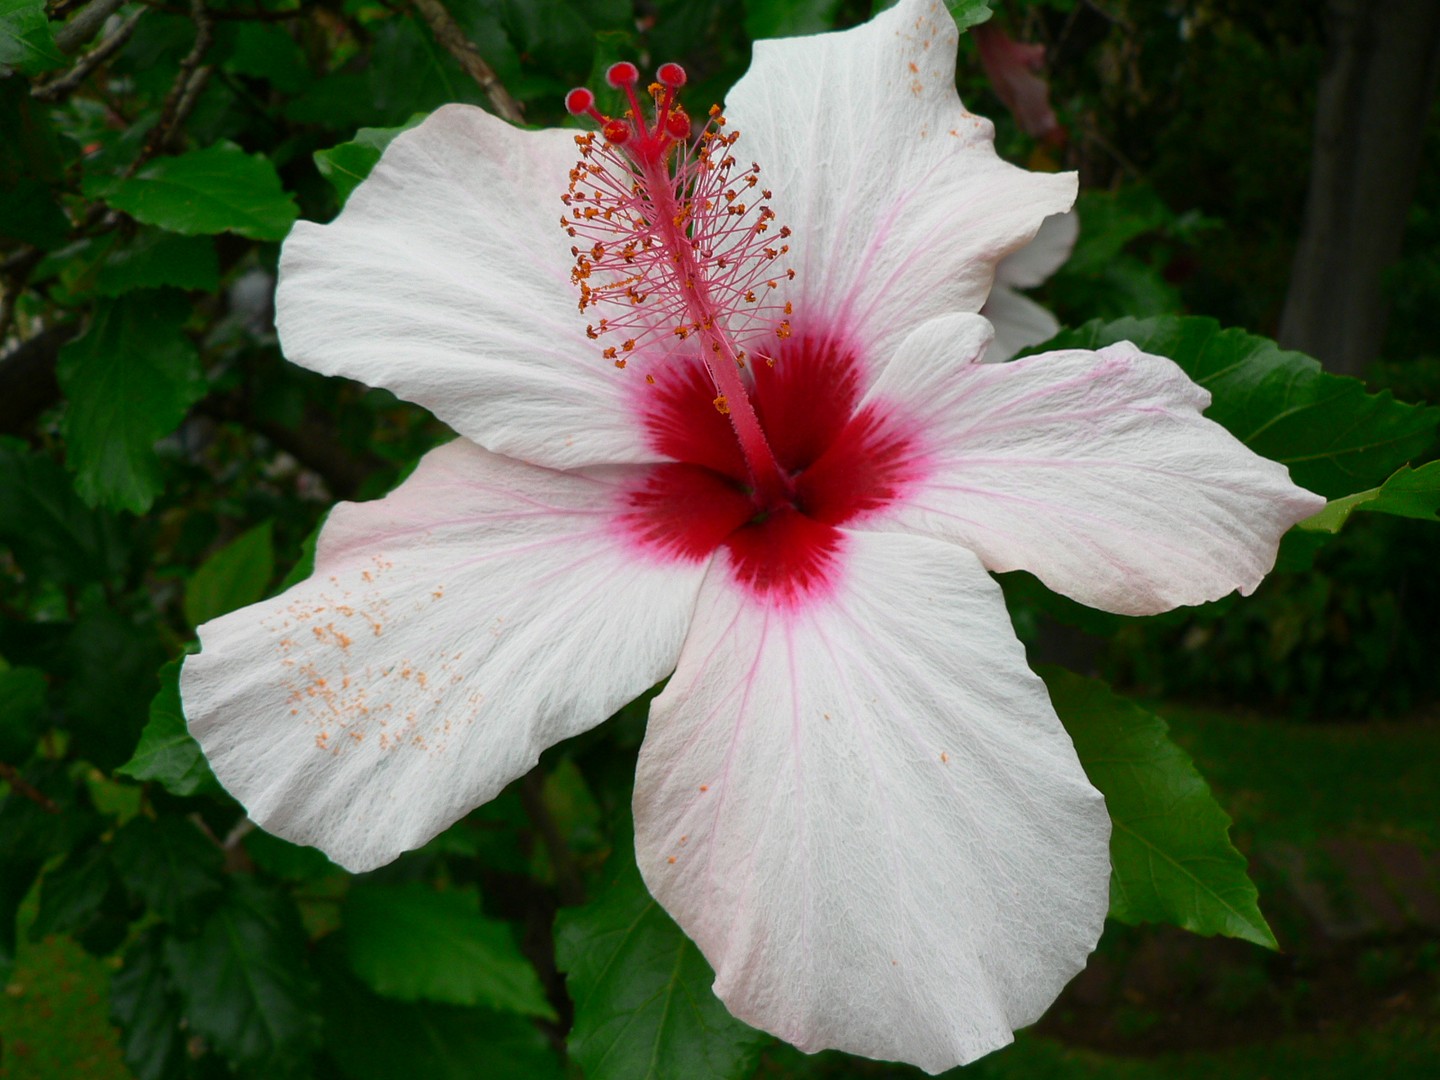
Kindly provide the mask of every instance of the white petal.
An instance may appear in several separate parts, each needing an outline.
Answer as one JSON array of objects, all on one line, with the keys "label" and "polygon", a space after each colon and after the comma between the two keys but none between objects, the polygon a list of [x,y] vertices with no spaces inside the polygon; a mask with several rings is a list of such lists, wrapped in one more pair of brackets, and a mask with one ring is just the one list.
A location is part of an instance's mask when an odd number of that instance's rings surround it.
[{"label": "white petal", "polygon": [[984,362],[993,363],[1009,360],[1024,348],[1046,341],[1059,331],[1059,323],[1046,308],[997,281],[981,313],[992,324],[994,336],[984,355]]},{"label": "white petal", "polygon": [[886,524],[956,540],[975,551],[990,571],[1029,570],[1056,591],[1103,610],[1139,616],[1212,600],[1236,590],[1250,594],[1274,564],[1279,539],[1290,526],[1322,508],[1325,500],[1291,484],[1285,467],[1255,454],[1219,425],[1201,416],[1211,397],[1167,358],[1144,354],[1127,341],[1096,351],[1070,350],[1040,354],[1005,364],[964,363],[983,353],[989,328],[973,317],[953,316],[929,323],[909,338],[866,399],[894,409],[917,434],[917,457],[925,474]]},{"label": "white petal", "polygon": [[609,478],[554,472],[504,459],[460,439],[431,453],[398,489],[375,503],[337,505],[321,534],[314,576],[276,597],[201,626],[202,652],[184,663],[181,690],[188,723],[220,780],[261,826],[294,842],[315,845],[351,871],[370,869],[423,842],[529,769],[546,746],[590,728],[671,670],[687,626],[705,566],[657,564],[629,549],[612,522],[617,490]]},{"label": "white petal", "polygon": [[1109,819],[1011,629],[998,588],[969,552],[928,538],[864,532],[847,536],[845,577],[831,597],[790,610],[766,607],[736,590],[718,561],[706,581],[677,672],[653,706],[634,791],[638,858],[648,887],[697,943],[716,970],[715,991],[735,1015],[810,1052],[825,1048],[911,1062],[935,1073],[1008,1044],[1013,1029],[1035,1021],[1085,961],[1099,934],[1107,907]]},{"label": "white petal", "polygon": [[571,241],[559,226],[569,170],[578,160],[573,131],[522,131],[470,105],[444,106],[418,127],[396,138],[332,224],[298,223],[282,248],[276,317],[283,348],[289,360],[306,367],[383,387],[428,408],[463,435],[496,452],[555,467],[654,460],[626,403],[636,385],[600,357],[578,310],[578,294],[569,279]]},{"label": "white petal", "polygon": [[1041,285],[1067,261],[1074,248],[1079,232],[1078,213],[1073,212],[1047,217],[1031,242],[1005,258],[997,268],[996,283],[1026,289]]},{"label": "white petal", "polygon": [[794,327],[843,332],[878,362],[889,354],[911,328],[940,313],[979,310],[989,292],[997,262],[1032,238],[1046,216],[1069,209],[1077,187],[1074,174],[1032,174],[1001,161],[993,150],[993,125],[963,108],[954,88],[957,34],[953,19],[939,0],[904,0],[861,27],[843,32],[755,43],[753,64],[727,97],[727,115],[741,135],[734,154],[759,163],[780,223],[792,227]]}]

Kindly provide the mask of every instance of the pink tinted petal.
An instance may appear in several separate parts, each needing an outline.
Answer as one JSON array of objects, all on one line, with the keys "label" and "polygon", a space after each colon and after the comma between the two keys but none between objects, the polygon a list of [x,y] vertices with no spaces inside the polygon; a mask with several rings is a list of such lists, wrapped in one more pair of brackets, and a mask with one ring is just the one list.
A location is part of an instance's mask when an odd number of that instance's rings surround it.
[{"label": "pink tinted petal", "polygon": [[1029,173],[1001,161],[993,151],[993,126],[965,109],[953,88],[957,34],[953,20],[939,0],[904,0],[861,27],[843,32],[756,43],[752,66],[727,98],[727,115],[741,135],[734,152],[741,160],[759,162],[779,223],[794,228],[787,264],[798,272],[794,283],[779,282],[794,303],[796,332],[822,329],[844,333],[869,354],[883,358],[916,326],[939,313],[980,310],[1000,259],[1029,241],[1045,217],[1068,209],[1075,195],[1075,175]]},{"label": "pink tinted petal", "polygon": [[1010,359],[1024,349],[1048,340],[1059,331],[1059,323],[1048,310],[1010,287],[1000,284],[998,280],[981,313],[992,325],[995,335],[982,358],[988,363],[1002,362]]},{"label": "pink tinted petal", "polygon": [[704,584],[676,674],[653,706],[634,791],[638,857],[647,885],[715,966],[715,991],[735,1015],[810,1052],[826,1048],[911,1062],[935,1073],[1009,1043],[1012,1029],[1034,1021],[1081,966],[1099,934],[1107,906],[1109,821],[1101,797],[1088,783],[1040,681],[1028,670],[996,586],[968,551],[927,538],[879,533],[847,534],[842,579],[828,595],[792,609],[753,600],[717,563]]},{"label": "pink tinted petal", "polygon": [[586,339],[576,291],[569,279],[571,243],[559,224],[569,171],[579,158],[572,131],[521,131],[475,107],[455,105],[443,107],[418,127],[397,137],[333,223],[299,222],[282,248],[276,322],[287,358],[317,371],[354,378],[425,406],[465,436],[496,452],[555,467],[654,460],[625,404],[636,385],[600,358],[595,343]]},{"label": "pink tinted petal", "polygon": [[1047,280],[1069,259],[1079,235],[1079,219],[1076,211],[1047,217],[1032,241],[1005,258],[997,268],[996,283],[1024,289],[1037,287]]},{"label": "pink tinted petal", "polygon": [[612,477],[553,472],[495,456],[461,439],[432,452],[399,488],[378,502],[337,505],[321,534],[313,576],[279,596],[205,624],[200,630],[203,651],[185,662],[181,689],[187,721],[221,781],[262,827],[295,842],[315,845],[351,871],[369,870],[422,843],[532,767],[543,748],[589,728],[666,674],[675,662],[706,564],[643,558],[613,524],[622,490]]},{"label": "pink tinted petal", "polygon": [[1143,615],[1213,600],[1236,590],[1248,595],[1273,565],[1280,537],[1290,526],[1322,508],[1325,500],[1293,485],[1284,466],[1258,456],[1202,413],[1211,397],[1170,360],[1143,353],[1127,342],[1094,352],[1075,350],[1039,354],[1006,364],[964,363],[984,350],[986,327],[969,316],[937,319],[912,335],[872,389],[869,402],[894,408],[914,424],[929,473],[886,524],[953,540],[976,552],[990,571],[1030,570],[1052,589],[1089,605],[1122,614]]},{"label": "pink tinted petal", "polygon": [[1016,291],[1041,285],[1068,260],[1078,235],[1078,215],[1073,212],[1047,217],[1035,237],[1029,244],[1005,258],[998,267],[994,287],[981,312],[994,328],[995,336],[984,357],[986,362],[998,362],[1010,359],[1023,349],[1046,341],[1059,331],[1059,323],[1049,311]]}]

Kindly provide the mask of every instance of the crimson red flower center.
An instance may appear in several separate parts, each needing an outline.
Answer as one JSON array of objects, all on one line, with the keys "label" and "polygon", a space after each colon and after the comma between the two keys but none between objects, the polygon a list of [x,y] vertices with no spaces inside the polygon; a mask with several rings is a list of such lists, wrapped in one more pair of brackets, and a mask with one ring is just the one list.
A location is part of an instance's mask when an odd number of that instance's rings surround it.
[{"label": "crimson red flower center", "polygon": [[674,461],[656,465],[627,494],[623,523],[629,534],[655,553],[679,560],[705,560],[724,547],[736,581],[767,599],[793,603],[826,591],[836,580],[845,539],[840,526],[883,509],[916,475],[920,465],[914,442],[894,415],[874,403],[861,406],[862,372],[859,358],[839,341],[801,333],[783,342],[773,362],[755,365],[746,388],[776,458],[790,481],[791,497],[780,506],[767,506],[754,489],[747,465],[729,421],[713,407],[714,387],[702,363],[679,364],[648,389],[643,416],[651,446]]}]

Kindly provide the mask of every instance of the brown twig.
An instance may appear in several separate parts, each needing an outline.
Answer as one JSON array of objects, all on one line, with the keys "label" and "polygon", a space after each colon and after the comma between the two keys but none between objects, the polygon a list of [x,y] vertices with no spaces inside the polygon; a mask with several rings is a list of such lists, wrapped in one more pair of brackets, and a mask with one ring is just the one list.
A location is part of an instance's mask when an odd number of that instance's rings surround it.
[{"label": "brown twig", "polygon": [[126,171],[126,176],[132,176],[143,164],[156,155],[174,147],[181,127],[193,108],[211,72],[209,66],[201,66],[202,61],[212,42],[212,22],[203,0],[191,0],[191,17],[196,29],[195,40],[191,50],[181,62],[175,78],[162,106],[160,117],[150,131],[141,152]]},{"label": "brown twig", "polygon": [[494,71],[486,62],[475,45],[467,37],[440,0],[412,0],[413,6],[430,28],[436,40],[460,65],[485,92],[496,114],[515,124],[523,124],[523,113],[520,105],[508,93]]},{"label": "brown twig", "polygon": [[67,54],[77,51],[99,31],[107,19],[127,1],[125,0],[92,0],[65,25],[55,32],[54,37],[55,42],[60,51]]},{"label": "brown twig", "polygon": [[53,22],[66,20],[76,9],[84,6],[85,0],[51,0],[46,6],[47,17]]},{"label": "brown twig", "polygon": [[13,793],[33,802],[47,813],[57,814],[61,811],[58,804],[22,778],[14,766],[0,761],[0,779],[9,785]]},{"label": "brown twig", "polygon": [[110,57],[129,40],[146,9],[142,8],[131,15],[112,33],[77,61],[73,68],[61,77],[31,89],[32,96],[41,101],[52,102],[62,99],[71,92],[97,67]]}]

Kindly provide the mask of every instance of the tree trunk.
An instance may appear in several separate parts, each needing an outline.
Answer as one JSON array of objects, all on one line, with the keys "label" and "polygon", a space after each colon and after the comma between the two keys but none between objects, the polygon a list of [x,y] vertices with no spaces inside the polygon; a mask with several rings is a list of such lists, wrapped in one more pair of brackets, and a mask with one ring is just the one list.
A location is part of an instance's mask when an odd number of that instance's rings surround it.
[{"label": "tree trunk", "polygon": [[1306,211],[1278,336],[1282,345],[1312,354],[1335,372],[1360,376],[1379,354],[1389,311],[1381,276],[1399,258],[1407,214],[1414,190],[1425,126],[1440,74],[1440,0],[1329,0],[1327,63],[1320,82]]}]

